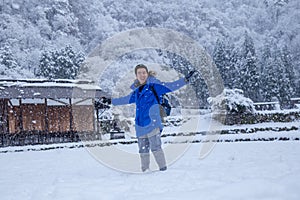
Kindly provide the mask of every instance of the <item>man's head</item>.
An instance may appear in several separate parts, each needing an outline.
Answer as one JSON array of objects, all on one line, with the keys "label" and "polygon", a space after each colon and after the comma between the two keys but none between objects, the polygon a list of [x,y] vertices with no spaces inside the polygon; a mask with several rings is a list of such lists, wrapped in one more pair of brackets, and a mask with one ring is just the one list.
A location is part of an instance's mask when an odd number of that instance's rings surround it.
[{"label": "man's head", "polygon": [[136,77],[140,84],[142,84],[146,83],[148,76],[148,69],[145,65],[141,64],[140,64],[136,66],[135,69],[135,73]]}]

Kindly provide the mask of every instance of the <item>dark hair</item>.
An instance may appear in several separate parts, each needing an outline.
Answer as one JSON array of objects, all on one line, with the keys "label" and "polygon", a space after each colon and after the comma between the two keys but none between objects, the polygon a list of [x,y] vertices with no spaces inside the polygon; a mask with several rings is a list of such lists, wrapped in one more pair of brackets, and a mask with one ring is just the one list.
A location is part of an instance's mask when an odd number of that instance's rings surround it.
[{"label": "dark hair", "polygon": [[143,64],[138,64],[135,68],[135,75],[137,75],[137,70],[142,68],[146,70],[148,74],[148,68]]}]

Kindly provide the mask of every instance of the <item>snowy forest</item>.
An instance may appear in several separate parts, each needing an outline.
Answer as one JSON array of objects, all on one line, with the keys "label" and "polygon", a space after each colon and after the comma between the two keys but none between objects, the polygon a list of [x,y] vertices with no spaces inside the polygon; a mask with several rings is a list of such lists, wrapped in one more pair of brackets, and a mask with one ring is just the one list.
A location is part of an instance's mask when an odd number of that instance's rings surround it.
[{"label": "snowy forest", "polygon": [[[196,1],[178,0],[172,2],[149,0],[128,1],[118,0],[114,1],[108,0],[95,1],[89,0],[47,0],[43,1],[31,0],[0,0],[0,78],[47,78],[51,79],[62,78],[75,79],[82,63],[92,50],[101,42],[117,33],[135,28],[154,27],[172,29],[183,33],[197,41],[212,57],[223,79],[225,87],[242,89],[245,96],[250,98],[255,102],[279,101],[283,108],[289,108],[291,97],[300,97],[299,77],[300,73],[300,4],[298,0],[200,0]],[[171,66],[179,72],[186,75],[193,66],[180,57],[169,52],[161,52],[157,50],[157,55],[146,59],[154,63],[163,60],[165,64]],[[207,106],[208,91],[199,73],[199,80],[194,85],[201,104]]]}]

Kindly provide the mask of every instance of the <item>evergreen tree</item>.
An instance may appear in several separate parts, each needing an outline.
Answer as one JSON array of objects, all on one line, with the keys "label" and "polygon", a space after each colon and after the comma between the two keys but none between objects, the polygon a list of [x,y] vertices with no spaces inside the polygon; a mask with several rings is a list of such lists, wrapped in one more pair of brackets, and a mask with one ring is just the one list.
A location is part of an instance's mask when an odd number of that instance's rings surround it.
[{"label": "evergreen tree", "polygon": [[263,89],[263,93],[264,101],[270,102],[272,101],[274,97],[278,98],[279,91],[278,82],[278,78],[277,80],[278,74],[278,70],[279,66],[278,65],[274,65],[274,59],[270,57],[266,60],[263,72],[264,80],[263,85],[264,83]]},{"label": "evergreen tree", "polygon": [[[199,101],[198,103],[199,103],[201,107],[205,108],[209,107],[209,105],[207,101],[208,96],[209,98],[209,93],[208,88],[205,82],[199,73],[196,73],[194,76],[194,81],[190,84],[193,87],[197,97]],[[187,75],[190,71],[194,70],[194,68],[191,64],[190,62],[180,56],[170,52],[167,52],[167,58],[171,60],[170,61],[169,65],[171,66],[177,71],[182,74]]]},{"label": "evergreen tree", "polygon": [[281,58],[283,65],[284,68],[286,72],[287,79],[289,80],[290,84],[290,89],[289,87],[290,93],[290,95],[293,96],[295,95],[296,87],[296,83],[295,72],[294,67],[292,63],[291,55],[286,45],[282,48],[281,54]]},{"label": "evergreen tree", "polygon": [[3,46],[5,47],[0,48],[0,76],[4,78],[10,78],[14,79],[15,78],[19,78],[22,76],[20,67],[19,67],[17,62],[13,55],[13,54],[9,46],[7,45]]},{"label": "evergreen tree", "polygon": [[55,77],[55,62],[53,60],[54,53],[52,52],[44,52],[41,57],[39,67],[39,72],[37,74],[38,76],[42,76],[46,77],[50,79],[54,79]]},{"label": "evergreen tree", "polygon": [[272,94],[271,96],[269,92],[273,90],[270,87],[271,84],[269,83],[272,83],[273,73],[270,73],[270,70],[272,70],[272,60],[271,49],[269,43],[266,43],[263,48],[262,51],[260,61],[260,77],[259,81],[260,89],[260,95],[261,101],[271,101]]},{"label": "evergreen tree", "polygon": [[216,65],[223,80],[224,86],[228,88],[233,88],[236,84],[236,77],[237,75],[235,66],[236,62],[235,52],[233,47],[228,44],[230,43],[222,41],[218,39],[215,46],[213,54],[213,58]]},{"label": "evergreen tree", "polygon": [[238,58],[239,58],[237,49],[233,46],[230,46],[230,51],[229,66],[230,70],[231,80],[229,84],[233,85],[230,87],[233,88],[241,88],[239,82],[239,73],[237,69],[238,67]]},{"label": "evergreen tree", "polygon": [[256,62],[257,58],[256,57],[254,44],[253,39],[249,36],[247,32],[245,34],[245,38],[241,51],[241,57],[239,62],[240,72],[240,80],[239,82],[240,86],[244,92],[246,97],[250,97],[253,101],[257,101],[258,99],[259,87],[258,80],[259,82],[259,77],[258,70]]},{"label": "evergreen tree", "polygon": [[293,91],[290,80],[289,76],[288,71],[282,58],[284,57],[281,51],[279,50],[278,49],[275,53],[275,60],[274,64],[278,71],[278,80],[277,78],[278,84],[277,82],[279,92],[278,97],[280,105],[282,109],[289,108],[291,108],[291,98]]},{"label": "evergreen tree", "polygon": [[4,70],[5,69],[13,69],[17,68],[18,65],[16,61],[13,57],[12,51],[11,50],[8,45],[5,45],[4,47],[0,49],[0,64],[5,67],[3,69],[2,67],[2,72],[0,73],[5,73]]},{"label": "evergreen tree", "polygon": [[262,66],[262,77],[261,81],[263,98],[264,101],[272,101],[275,96],[278,100],[282,109],[291,108],[291,98],[293,94],[292,80],[294,80],[293,68],[289,60],[289,55],[288,51],[286,47],[282,49],[282,52],[278,49],[277,45],[273,44],[271,49],[270,44],[266,44],[262,52],[261,62]]},{"label": "evergreen tree", "polygon": [[[271,65],[271,61],[272,57],[271,52],[270,43],[266,42],[268,43],[265,43],[261,51],[261,54],[259,62],[260,67],[259,72],[260,75],[259,84],[260,89],[259,90],[260,101],[267,101],[268,90],[266,87],[268,84],[267,77],[269,77],[269,72]],[[268,99],[270,100],[269,96]]]},{"label": "evergreen tree", "polygon": [[226,57],[225,46],[224,42],[219,39],[218,39],[215,46],[213,53],[213,59],[216,65],[223,80],[225,87],[228,80],[226,76],[226,68],[228,63],[227,62]]},{"label": "evergreen tree", "polygon": [[84,56],[80,53],[78,53],[78,54],[73,51],[71,46],[66,47],[60,51],[47,52],[43,53],[40,62],[38,75],[43,76],[50,79],[75,79],[77,75],[80,68],[80,66],[84,59]]},{"label": "evergreen tree", "polygon": [[255,51],[254,42],[252,38],[248,33],[249,32],[245,32],[244,35],[244,40],[241,51],[243,57],[246,58],[248,54],[253,55],[251,56],[255,56],[256,52]]}]

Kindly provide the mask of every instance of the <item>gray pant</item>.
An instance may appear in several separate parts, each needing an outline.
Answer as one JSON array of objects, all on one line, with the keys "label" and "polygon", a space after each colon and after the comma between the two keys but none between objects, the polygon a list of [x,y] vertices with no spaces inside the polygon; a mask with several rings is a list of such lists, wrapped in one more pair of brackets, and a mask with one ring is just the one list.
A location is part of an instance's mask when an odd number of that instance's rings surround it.
[{"label": "gray pant", "polygon": [[164,153],[161,147],[161,140],[160,129],[159,128],[155,129],[151,132],[143,136],[139,137],[138,138],[138,144],[141,161],[141,168],[143,172],[144,170],[149,169],[150,161],[150,156],[149,151],[150,149],[153,154],[155,159],[159,167],[159,169],[166,167],[166,163]]}]

